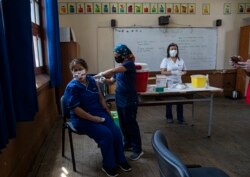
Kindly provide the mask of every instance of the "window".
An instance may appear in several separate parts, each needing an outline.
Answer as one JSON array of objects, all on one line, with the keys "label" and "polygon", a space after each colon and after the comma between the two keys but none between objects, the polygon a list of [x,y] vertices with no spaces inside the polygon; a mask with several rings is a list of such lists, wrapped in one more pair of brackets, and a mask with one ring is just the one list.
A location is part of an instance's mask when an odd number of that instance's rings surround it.
[{"label": "window", "polygon": [[46,70],[46,65],[44,52],[45,48],[45,43],[43,23],[44,9],[43,4],[43,0],[30,0],[31,6],[31,14],[32,28],[33,42],[34,60],[35,66],[35,70],[36,74],[44,73]]}]

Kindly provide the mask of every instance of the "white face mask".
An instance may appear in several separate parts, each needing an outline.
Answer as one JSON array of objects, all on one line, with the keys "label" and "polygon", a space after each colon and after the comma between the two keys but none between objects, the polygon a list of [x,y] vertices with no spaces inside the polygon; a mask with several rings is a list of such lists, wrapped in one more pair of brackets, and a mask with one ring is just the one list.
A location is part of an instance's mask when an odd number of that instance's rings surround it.
[{"label": "white face mask", "polygon": [[177,50],[170,50],[169,53],[171,57],[175,57],[177,54]]},{"label": "white face mask", "polygon": [[82,70],[80,71],[72,72],[73,74],[73,78],[76,80],[84,80],[86,77],[86,70]]}]

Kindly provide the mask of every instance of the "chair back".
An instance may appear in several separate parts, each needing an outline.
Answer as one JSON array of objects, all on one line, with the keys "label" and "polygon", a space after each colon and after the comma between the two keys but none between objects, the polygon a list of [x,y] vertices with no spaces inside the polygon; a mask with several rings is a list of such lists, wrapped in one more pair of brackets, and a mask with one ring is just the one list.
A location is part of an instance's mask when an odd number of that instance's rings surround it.
[{"label": "chair back", "polygon": [[153,134],[151,142],[158,161],[159,168],[161,177],[191,177],[191,176],[188,170],[182,161],[177,158],[168,148],[168,144],[166,139],[165,137],[160,130],[156,130]]},{"label": "chair back", "polygon": [[70,116],[70,112],[66,105],[64,97],[64,96],[65,95],[61,96],[60,103],[61,108],[61,112],[64,124],[65,122],[66,124],[67,118],[68,120]]}]

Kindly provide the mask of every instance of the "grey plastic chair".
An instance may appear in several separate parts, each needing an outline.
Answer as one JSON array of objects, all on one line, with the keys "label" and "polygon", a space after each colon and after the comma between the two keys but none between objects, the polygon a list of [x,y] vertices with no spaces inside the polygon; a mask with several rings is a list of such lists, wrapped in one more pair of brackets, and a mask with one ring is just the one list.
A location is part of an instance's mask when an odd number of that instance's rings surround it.
[{"label": "grey plastic chair", "polygon": [[165,137],[160,130],[156,130],[153,134],[151,141],[152,145],[158,161],[158,163],[160,174],[161,177],[229,177],[225,172],[215,167],[195,167],[189,168],[175,155],[169,150],[167,141]]}]

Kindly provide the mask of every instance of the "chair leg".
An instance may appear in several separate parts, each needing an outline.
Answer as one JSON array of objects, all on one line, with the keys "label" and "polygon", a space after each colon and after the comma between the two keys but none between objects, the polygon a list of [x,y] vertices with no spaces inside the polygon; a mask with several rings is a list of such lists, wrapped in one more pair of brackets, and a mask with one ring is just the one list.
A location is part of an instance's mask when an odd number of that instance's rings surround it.
[{"label": "chair leg", "polygon": [[73,168],[73,170],[76,171],[76,168],[75,159],[73,145],[72,136],[72,132],[69,130],[68,129],[70,144],[71,153]]},{"label": "chair leg", "polygon": [[64,155],[65,148],[65,126],[63,123],[62,128],[62,155],[64,158],[65,154]]}]

